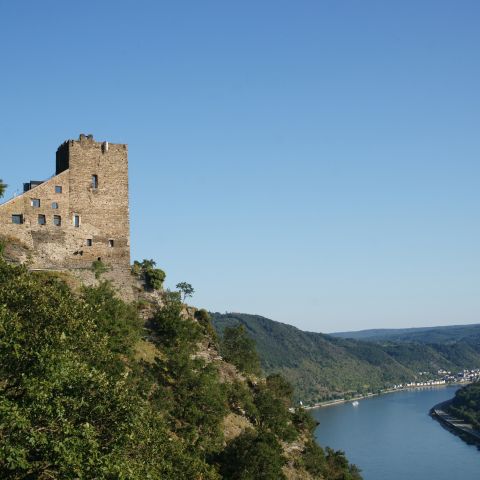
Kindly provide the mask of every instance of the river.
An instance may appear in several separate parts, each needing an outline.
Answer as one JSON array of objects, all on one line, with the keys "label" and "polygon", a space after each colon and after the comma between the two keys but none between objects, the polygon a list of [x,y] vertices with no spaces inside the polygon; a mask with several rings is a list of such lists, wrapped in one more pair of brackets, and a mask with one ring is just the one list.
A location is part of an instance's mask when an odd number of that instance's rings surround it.
[{"label": "river", "polygon": [[315,432],[316,438],[320,445],[344,451],[350,461],[360,467],[364,480],[453,480],[480,480],[480,449],[467,443],[445,429],[428,415],[430,408],[436,404],[453,397],[458,387],[441,387],[430,389],[403,391],[361,400],[356,408],[349,403],[311,410],[313,415],[320,423]]}]

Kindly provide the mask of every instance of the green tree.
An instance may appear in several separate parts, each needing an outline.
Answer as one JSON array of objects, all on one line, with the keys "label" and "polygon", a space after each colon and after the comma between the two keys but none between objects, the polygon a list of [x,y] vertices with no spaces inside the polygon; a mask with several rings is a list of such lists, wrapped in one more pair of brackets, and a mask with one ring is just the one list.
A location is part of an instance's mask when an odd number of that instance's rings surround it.
[{"label": "green tree", "polygon": [[210,315],[205,309],[200,309],[195,311],[194,317],[198,322],[202,328],[205,335],[207,335],[212,342],[216,345],[218,344],[218,336],[214,327],[213,326]]},{"label": "green tree", "polygon": [[152,290],[161,290],[166,276],[165,272],[159,268],[155,268],[156,262],[152,259],[149,260],[145,259],[142,262],[134,261],[134,265],[132,267],[132,273],[142,279],[145,283],[146,288]]},{"label": "green tree", "polygon": [[268,385],[259,385],[258,390],[254,396],[254,402],[258,412],[258,425],[263,429],[270,431],[282,440],[291,441],[297,437],[297,432],[292,422],[293,418],[286,405],[284,399],[277,396],[274,391],[270,390]]},{"label": "green tree", "polygon": [[282,449],[274,435],[268,432],[261,431],[258,433],[251,430],[248,430],[229,443],[220,457],[220,472],[224,480],[283,480],[286,478],[282,471],[285,460],[282,454]]},{"label": "green tree", "polygon": [[219,451],[223,444],[222,422],[227,410],[226,387],[220,383],[217,370],[214,365],[194,356],[198,348],[198,343],[202,337],[202,326],[184,315],[184,308],[176,292],[168,292],[164,297],[164,306],[157,311],[152,327],[155,341],[164,354],[158,357],[150,372],[160,387],[154,395],[157,407],[166,411],[166,417],[171,429],[186,442],[200,455]]},{"label": "green tree", "polygon": [[0,179],[0,198],[2,198],[4,196],[6,189],[8,185],[4,184],[2,179]]},{"label": "green tree", "polygon": [[181,282],[176,285],[176,287],[181,293],[184,302],[187,297],[192,297],[195,291],[191,284],[190,284],[186,282]]},{"label": "green tree", "polygon": [[220,351],[224,358],[229,362],[235,365],[240,371],[257,375],[259,375],[261,371],[259,358],[255,346],[254,340],[249,337],[243,325],[239,323],[239,325],[225,328],[222,339]]},{"label": "green tree", "polygon": [[85,308],[95,319],[96,330],[99,335],[104,335],[109,349],[112,352],[131,356],[136,342],[141,338],[141,321],[134,306],[130,304],[127,304],[115,296],[115,292],[110,282],[104,281],[95,287],[83,286],[81,293],[81,297],[85,303]]},{"label": "green tree", "polygon": [[267,376],[266,380],[266,384],[270,392],[277,398],[281,400],[287,408],[291,407],[292,403],[293,396],[294,390],[292,386],[282,375],[275,373]]}]

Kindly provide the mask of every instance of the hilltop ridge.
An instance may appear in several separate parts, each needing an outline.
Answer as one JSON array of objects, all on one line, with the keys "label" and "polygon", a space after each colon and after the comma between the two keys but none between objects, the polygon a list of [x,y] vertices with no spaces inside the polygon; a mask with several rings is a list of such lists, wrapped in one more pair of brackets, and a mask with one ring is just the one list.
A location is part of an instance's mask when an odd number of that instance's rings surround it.
[{"label": "hilltop ridge", "polygon": [[278,372],[285,376],[295,387],[296,399],[310,404],[347,395],[363,394],[419,380],[425,372],[437,375],[439,370],[455,370],[480,367],[480,341],[473,337],[468,341],[454,341],[442,343],[426,343],[383,341],[364,341],[311,332],[306,332],[292,326],[274,321],[261,316],[237,313],[224,314],[212,313],[214,327],[220,332],[228,326],[243,324],[251,337],[255,340],[264,370],[268,373]]}]

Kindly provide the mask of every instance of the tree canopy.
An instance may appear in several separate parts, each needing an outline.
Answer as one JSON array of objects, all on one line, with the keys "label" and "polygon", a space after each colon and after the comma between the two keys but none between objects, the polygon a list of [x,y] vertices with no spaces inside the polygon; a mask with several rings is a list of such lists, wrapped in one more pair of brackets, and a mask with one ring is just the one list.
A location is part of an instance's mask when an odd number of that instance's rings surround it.
[{"label": "tree canopy", "polygon": [[221,344],[221,353],[227,361],[232,363],[244,373],[260,374],[260,361],[256,349],[254,340],[249,337],[244,326],[240,323],[239,325],[228,327],[224,329]]},{"label": "tree canopy", "polygon": [[7,186],[3,181],[4,180],[0,179],[0,198],[2,198],[4,196]]},{"label": "tree canopy", "polygon": [[145,283],[146,288],[150,290],[158,290],[162,289],[166,276],[165,272],[159,268],[155,268],[156,262],[152,259],[145,259],[141,262],[135,260],[132,269],[132,273],[142,279]]}]

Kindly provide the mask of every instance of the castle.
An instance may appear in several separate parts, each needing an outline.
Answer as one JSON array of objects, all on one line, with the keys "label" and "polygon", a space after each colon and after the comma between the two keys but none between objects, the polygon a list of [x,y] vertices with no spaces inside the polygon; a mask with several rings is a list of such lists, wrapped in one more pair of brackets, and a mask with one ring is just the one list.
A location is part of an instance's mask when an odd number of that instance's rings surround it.
[{"label": "castle", "polygon": [[47,270],[68,270],[73,271],[90,270],[93,262],[99,260],[110,267],[112,272],[126,272],[130,270],[130,248],[128,182],[128,156],[127,145],[95,141],[92,135],[81,134],[78,140],[66,140],[56,151],[56,174],[46,181],[30,181],[24,184],[23,193],[0,205],[0,236],[23,247],[16,260],[24,262],[28,260],[30,269]]}]

